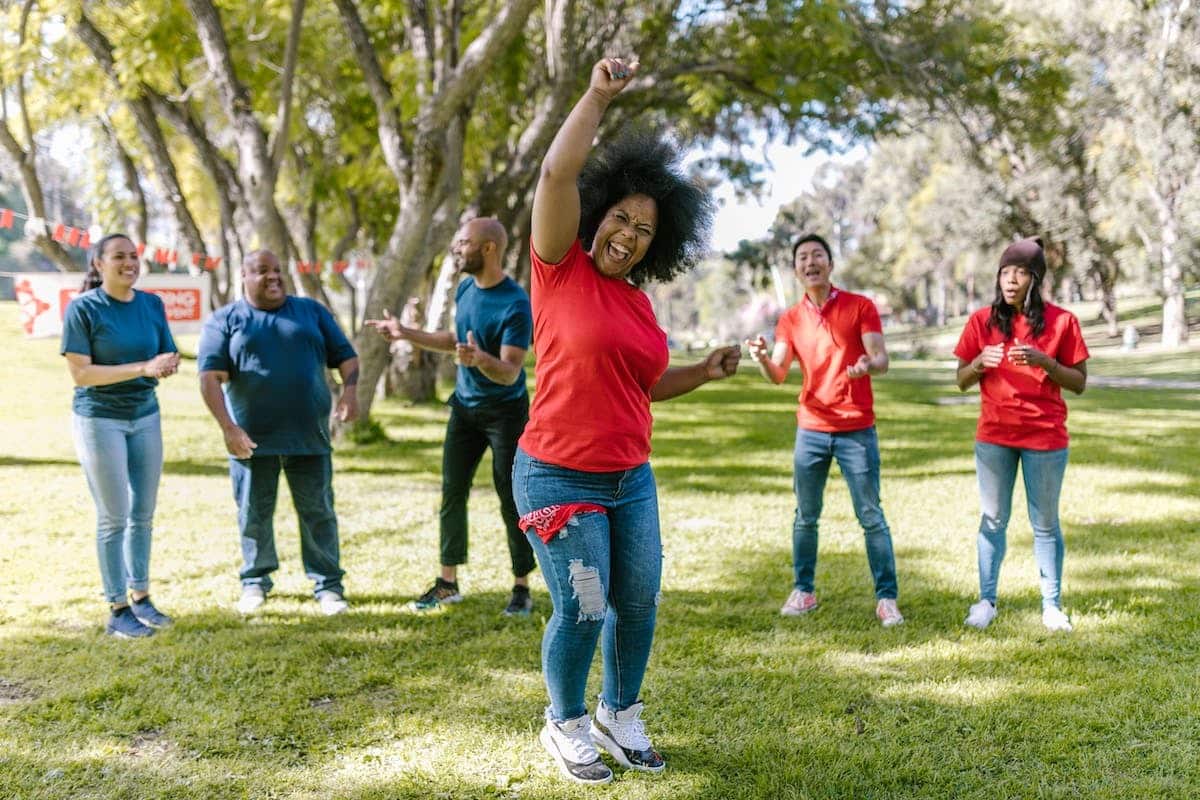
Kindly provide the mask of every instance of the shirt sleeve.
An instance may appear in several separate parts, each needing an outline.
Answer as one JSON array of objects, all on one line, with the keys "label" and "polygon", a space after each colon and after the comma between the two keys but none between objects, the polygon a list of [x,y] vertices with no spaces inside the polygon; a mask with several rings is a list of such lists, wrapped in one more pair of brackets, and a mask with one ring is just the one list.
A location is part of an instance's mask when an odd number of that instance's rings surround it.
[{"label": "shirt sleeve", "polygon": [[326,366],[332,369],[337,367],[344,362],[357,356],[356,352],[351,344],[342,331],[336,320],[328,309],[318,303],[316,305],[319,325],[325,343],[326,359]]},{"label": "shirt sleeve", "polygon": [[576,239],[564,257],[558,262],[553,264],[543,261],[534,248],[530,238],[531,269],[541,278],[545,287],[556,287],[562,284],[570,275],[584,254],[581,241]]},{"label": "shirt sleeve", "polygon": [[861,308],[859,319],[860,334],[875,333],[882,333],[882,327],[881,320],[874,302],[868,298],[864,298]]},{"label": "shirt sleeve", "polygon": [[961,334],[954,351],[955,356],[964,361],[971,361],[977,357],[982,349],[979,338],[976,317],[972,316],[968,321]]},{"label": "shirt sleeve", "polygon": [[1074,366],[1088,359],[1090,355],[1083,337],[1077,317],[1073,314],[1068,314],[1068,321],[1063,335],[1060,340],[1055,356],[1056,360],[1067,366]]},{"label": "shirt sleeve", "polygon": [[520,300],[514,303],[504,325],[501,340],[501,346],[507,345],[524,349],[529,349],[532,339],[532,317],[530,303],[527,297],[522,293]]},{"label": "shirt sleeve", "polygon": [[158,328],[158,343],[157,354],[178,352],[177,346],[173,338],[166,315],[165,306],[161,298],[156,295],[150,295],[154,300],[154,304],[156,311],[155,321]]},{"label": "shirt sleeve", "polygon": [[206,321],[203,326],[197,349],[197,362],[199,372],[216,371],[225,372],[231,375],[235,372],[234,365],[230,352],[230,339],[227,313],[213,313]]},{"label": "shirt sleeve", "polygon": [[91,320],[89,316],[84,310],[81,303],[76,300],[69,303],[64,318],[60,354],[73,353],[88,356],[92,356],[91,327]]}]

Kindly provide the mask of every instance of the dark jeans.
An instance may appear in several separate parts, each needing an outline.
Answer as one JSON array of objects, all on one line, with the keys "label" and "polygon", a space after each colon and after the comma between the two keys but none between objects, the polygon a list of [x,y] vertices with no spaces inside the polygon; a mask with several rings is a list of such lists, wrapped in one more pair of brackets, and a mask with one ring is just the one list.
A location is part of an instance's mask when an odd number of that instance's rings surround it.
[{"label": "dark jeans", "polygon": [[314,592],[331,591],[343,593],[342,578],[345,572],[339,568],[339,540],[332,485],[332,462],[330,453],[321,455],[257,456],[242,460],[230,458],[230,471],[238,514],[243,560],[240,576],[243,585],[259,584],[267,592],[273,584],[269,575],[278,568],[273,522],[276,505],[280,470],[285,474],[299,522],[302,561],[306,574],[315,584]]},{"label": "dark jeans", "polygon": [[451,412],[444,441],[442,499],[440,514],[440,561],[443,566],[455,566],[467,562],[468,542],[467,502],[473,478],[484,453],[489,446],[492,450],[493,480],[500,503],[501,515],[505,525],[513,573],[518,578],[532,572],[536,564],[529,542],[518,526],[518,514],[512,493],[512,468],[518,441],[528,419],[529,402],[526,396],[513,401],[470,408],[451,401]]}]

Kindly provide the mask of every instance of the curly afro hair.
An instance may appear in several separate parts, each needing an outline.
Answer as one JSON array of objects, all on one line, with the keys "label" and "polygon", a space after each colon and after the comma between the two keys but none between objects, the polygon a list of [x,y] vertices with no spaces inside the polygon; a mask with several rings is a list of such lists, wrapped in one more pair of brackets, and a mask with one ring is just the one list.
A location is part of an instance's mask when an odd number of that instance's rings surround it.
[{"label": "curly afro hair", "polygon": [[652,241],[644,257],[627,276],[637,286],[652,281],[667,282],[691,269],[705,253],[715,206],[707,191],[686,177],[679,166],[680,154],[673,144],[660,135],[645,129],[632,129],[624,132],[589,158],[578,179],[581,207],[579,236],[585,250],[590,250],[601,221],[614,204],[633,194],[643,194],[653,199],[657,206],[658,224]]}]

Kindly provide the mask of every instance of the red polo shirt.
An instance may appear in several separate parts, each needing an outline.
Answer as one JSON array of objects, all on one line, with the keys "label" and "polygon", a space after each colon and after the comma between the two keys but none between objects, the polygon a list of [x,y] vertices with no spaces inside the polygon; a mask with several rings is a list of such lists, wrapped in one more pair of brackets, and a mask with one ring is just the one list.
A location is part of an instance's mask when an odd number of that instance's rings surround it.
[{"label": "red polo shirt", "polygon": [[624,280],[603,276],[577,240],[559,264],[546,264],[531,247],[534,348],[537,356],[536,387],[529,420],[518,445],[532,456],[545,462],[587,472],[611,472],[644,465],[649,458],[651,429],[650,392],[668,366],[669,355],[665,332],[658,326],[648,295]]},{"label": "red polo shirt", "polygon": [[797,413],[798,426],[804,429],[828,432],[844,432],[866,429],[875,423],[870,375],[852,380],[845,371],[867,352],[861,339],[865,333],[882,333],[880,318],[873,302],[864,296],[834,288],[822,307],[818,308],[807,295],[782,315],[776,326],[775,341],[788,343],[791,355],[799,360],[803,373],[803,381]]},{"label": "red polo shirt", "polygon": [[1077,318],[1067,310],[1046,303],[1044,315],[1045,324],[1041,336],[1034,338],[1023,314],[1013,319],[1013,336],[1006,339],[1000,330],[989,325],[990,307],[979,309],[969,318],[954,352],[957,357],[968,362],[977,357],[985,346],[1000,343],[1005,344],[1005,356],[999,366],[985,371],[980,379],[981,405],[976,437],[978,441],[1004,446],[1036,450],[1057,450],[1067,447],[1069,440],[1066,426],[1067,410],[1059,385],[1053,382],[1042,368],[1033,365],[1016,366],[1008,358],[1008,350],[1015,343],[1030,344],[1066,366],[1075,366],[1090,357]]}]

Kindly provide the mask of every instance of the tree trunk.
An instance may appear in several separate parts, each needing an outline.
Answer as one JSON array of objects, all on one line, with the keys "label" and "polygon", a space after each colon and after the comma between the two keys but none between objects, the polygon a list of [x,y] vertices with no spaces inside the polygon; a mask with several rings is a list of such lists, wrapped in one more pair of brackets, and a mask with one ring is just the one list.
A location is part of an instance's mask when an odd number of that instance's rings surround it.
[{"label": "tree trunk", "polygon": [[1171,348],[1179,347],[1187,343],[1188,335],[1182,268],[1176,250],[1178,243],[1178,220],[1170,203],[1158,203],[1160,232],[1159,238],[1161,273],[1161,290],[1163,298],[1162,315],[1162,346]]}]

